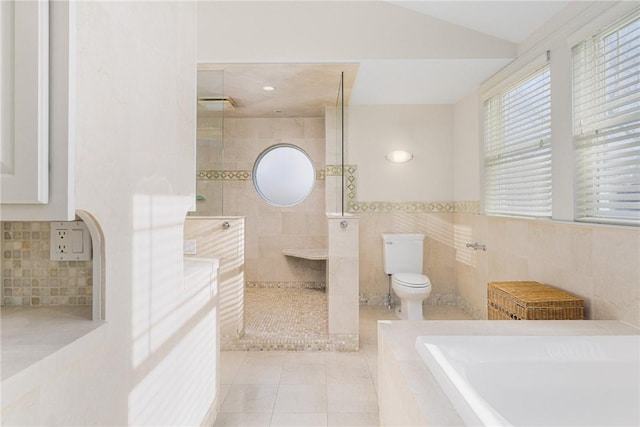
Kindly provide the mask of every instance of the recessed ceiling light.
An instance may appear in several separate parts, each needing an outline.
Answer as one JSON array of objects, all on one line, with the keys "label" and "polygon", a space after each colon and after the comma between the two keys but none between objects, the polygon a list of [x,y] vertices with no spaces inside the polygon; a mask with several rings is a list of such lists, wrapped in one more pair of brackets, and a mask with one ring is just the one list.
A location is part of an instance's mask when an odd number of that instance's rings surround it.
[{"label": "recessed ceiling light", "polygon": [[267,91],[271,91],[275,90],[275,87],[271,86],[265,86],[264,85],[263,90]]}]

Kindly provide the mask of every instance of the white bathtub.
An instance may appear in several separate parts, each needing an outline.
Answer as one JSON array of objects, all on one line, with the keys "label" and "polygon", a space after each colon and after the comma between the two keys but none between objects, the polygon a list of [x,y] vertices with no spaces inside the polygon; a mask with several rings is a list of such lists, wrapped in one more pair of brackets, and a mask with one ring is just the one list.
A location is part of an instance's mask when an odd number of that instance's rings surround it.
[{"label": "white bathtub", "polygon": [[416,339],[416,348],[466,425],[500,426],[640,426],[640,336],[423,336]]}]

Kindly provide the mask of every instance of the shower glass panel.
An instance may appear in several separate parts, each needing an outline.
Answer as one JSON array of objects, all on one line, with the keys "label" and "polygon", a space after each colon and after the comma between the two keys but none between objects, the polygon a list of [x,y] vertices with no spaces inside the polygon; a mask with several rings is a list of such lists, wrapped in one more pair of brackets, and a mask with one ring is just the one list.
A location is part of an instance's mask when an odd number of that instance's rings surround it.
[{"label": "shower glass panel", "polygon": [[197,201],[196,211],[190,214],[200,216],[223,216],[224,176],[224,152],[223,129],[225,108],[228,108],[228,103],[224,97],[224,74],[222,70],[207,70],[199,69],[197,73],[197,143],[196,162],[197,176],[196,185]]},{"label": "shower glass panel", "polygon": [[336,198],[336,211],[343,215],[345,214],[346,208],[345,173],[345,152],[344,129],[344,72],[341,72],[340,81],[337,94],[335,111],[336,115],[335,122],[336,123],[335,130],[336,134],[335,141],[335,167],[333,172],[336,176],[335,182],[336,186],[335,190]]}]

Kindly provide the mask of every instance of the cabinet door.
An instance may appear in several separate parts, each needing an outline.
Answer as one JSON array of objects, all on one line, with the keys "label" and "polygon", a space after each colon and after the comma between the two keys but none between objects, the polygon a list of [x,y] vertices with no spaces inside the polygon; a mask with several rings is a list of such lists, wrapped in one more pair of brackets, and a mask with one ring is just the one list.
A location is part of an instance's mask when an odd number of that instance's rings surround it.
[{"label": "cabinet door", "polygon": [[0,93],[1,97],[0,138],[0,171],[1,175],[0,202],[4,204],[40,204],[48,202],[48,156],[49,68],[49,5],[47,1],[4,1],[0,2]]},{"label": "cabinet door", "polygon": [[[8,221],[69,221],[75,219],[75,121],[76,1],[10,1],[0,0],[1,13],[0,40],[2,47],[0,78],[2,94],[2,124],[0,128],[0,162],[3,167],[0,183],[0,219]],[[33,83],[40,86],[39,104],[32,102],[32,117],[18,121],[14,110],[10,113],[12,118],[9,122],[14,129],[26,121],[31,131],[38,126],[38,137],[48,137],[48,143],[28,141],[4,137],[5,113],[5,93],[10,93],[12,98],[9,106],[15,106],[13,99],[19,96],[12,88],[25,89],[26,83],[5,85],[5,76],[6,65],[11,63],[12,76],[22,72],[14,61],[18,55],[5,56],[5,45],[10,41],[12,46],[24,47],[24,43],[15,41],[28,32],[21,22],[19,31],[13,23],[17,22],[16,15],[39,16],[38,22],[49,29],[38,34],[48,36],[48,43],[40,42],[39,49],[49,47],[48,60],[38,63],[44,67],[48,66],[48,90],[44,90],[43,80]],[[35,181],[35,176],[45,197],[26,198],[23,194],[37,194],[41,190],[28,189],[26,183]],[[30,200],[21,203],[9,198],[9,191],[17,194],[20,200]],[[12,174],[4,173],[4,163],[12,165]],[[32,79],[37,76],[47,77],[42,68],[38,73],[31,73]],[[12,31],[6,29],[5,22],[12,22]],[[32,19],[30,31],[35,32],[35,23]],[[18,165],[30,164],[23,170]],[[42,17],[48,12],[48,21]],[[12,156],[6,157],[5,152]]]}]

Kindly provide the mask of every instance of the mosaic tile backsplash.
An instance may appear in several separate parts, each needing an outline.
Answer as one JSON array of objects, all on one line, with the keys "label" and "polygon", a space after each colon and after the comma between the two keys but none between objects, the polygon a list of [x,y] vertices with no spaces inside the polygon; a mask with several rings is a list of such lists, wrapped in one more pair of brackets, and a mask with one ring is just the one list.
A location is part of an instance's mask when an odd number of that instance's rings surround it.
[{"label": "mosaic tile backsplash", "polygon": [[24,305],[40,306],[49,305],[92,305],[92,261],[50,261],[50,222],[1,222],[2,236],[1,246],[2,258],[2,304],[7,306]]}]

